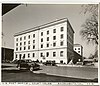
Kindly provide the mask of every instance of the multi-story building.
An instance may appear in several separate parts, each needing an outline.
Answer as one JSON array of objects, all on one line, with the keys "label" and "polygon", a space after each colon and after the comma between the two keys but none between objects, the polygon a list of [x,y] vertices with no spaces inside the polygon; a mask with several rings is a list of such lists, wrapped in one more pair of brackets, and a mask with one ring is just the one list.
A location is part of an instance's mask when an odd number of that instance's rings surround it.
[{"label": "multi-story building", "polygon": [[67,18],[62,19],[58,20],[57,20],[46,24],[29,29],[15,34],[14,37],[14,60],[17,59],[31,59],[36,61],[37,60],[42,61],[40,62],[47,61],[55,61],[57,63],[67,63],[69,58],[73,55],[73,51],[74,35],[74,31],[72,27]]},{"label": "multi-story building", "polygon": [[12,61],[14,56],[13,57],[14,53],[13,55],[14,51],[14,49],[7,48],[3,47],[1,47],[1,58],[2,56],[1,61],[3,62],[7,62]]},{"label": "multi-story building", "polygon": [[82,45],[78,44],[74,44],[74,51],[76,52],[83,57],[83,49]]}]

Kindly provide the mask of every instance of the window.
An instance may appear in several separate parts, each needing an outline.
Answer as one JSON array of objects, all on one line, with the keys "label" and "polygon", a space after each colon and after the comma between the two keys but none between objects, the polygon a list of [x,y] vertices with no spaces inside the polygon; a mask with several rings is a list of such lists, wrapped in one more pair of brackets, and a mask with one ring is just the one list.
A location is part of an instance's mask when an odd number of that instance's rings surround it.
[{"label": "window", "polygon": [[18,48],[16,48],[16,51],[18,51]]},{"label": "window", "polygon": [[16,43],[16,46],[18,46],[18,43]]},{"label": "window", "polygon": [[60,60],[60,63],[63,63],[63,60]]},{"label": "window", "polygon": [[28,41],[28,44],[30,44],[30,41]]},{"label": "window", "polygon": [[47,31],[47,36],[49,33],[49,31]]},{"label": "window", "polygon": [[20,51],[22,49],[20,46]]},{"label": "window", "polygon": [[19,59],[21,59],[22,54],[19,54]]},{"label": "window", "polygon": [[46,55],[47,58],[49,56],[49,52],[47,52]]},{"label": "window", "polygon": [[41,32],[41,36],[43,36],[43,32]]},{"label": "window", "polygon": [[35,43],[35,40],[33,40],[33,43]]},{"label": "window", "polygon": [[61,40],[60,45],[63,46],[63,41],[62,42]]},{"label": "window", "polygon": [[60,51],[60,56],[63,57],[63,51]]},{"label": "window", "polygon": [[43,38],[41,38],[41,42],[43,42]]},{"label": "window", "polygon": [[49,37],[47,37],[47,41],[49,41]]},{"label": "window", "polygon": [[26,36],[24,36],[24,41],[26,38]]},{"label": "window", "polygon": [[53,36],[53,40],[56,40],[56,36]]},{"label": "window", "polygon": [[24,50],[26,50],[26,47],[24,47]]},{"label": "window", "polygon": [[30,49],[30,46],[28,46],[28,49]]},{"label": "window", "polygon": [[61,31],[63,31],[64,27],[61,27]]},{"label": "window", "polygon": [[49,41],[49,37],[47,37],[47,41]]},{"label": "window", "polygon": [[30,55],[28,52],[28,57],[29,59]]},{"label": "window", "polygon": [[33,57],[35,57],[35,53],[33,53]]},{"label": "window", "polygon": [[80,53],[80,51],[77,52]]},{"label": "window", "polygon": [[80,48],[77,49],[80,50]]},{"label": "window", "polygon": [[61,34],[61,40],[63,38],[63,34]]},{"label": "window", "polygon": [[43,44],[41,44],[41,48],[43,48]]},{"label": "window", "polygon": [[24,45],[26,45],[26,42],[24,42]]},{"label": "window", "polygon": [[20,42],[22,39],[22,37],[20,37]]},{"label": "window", "polygon": [[16,41],[18,41],[18,38],[16,38]]},{"label": "window", "polygon": [[16,59],[18,57],[17,53],[16,55]]},{"label": "window", "polygon": [[53,44],[53,47],[57,46],[56,45],[55,41]]},{"label": "window", "polygon": [[20,47],[22,45],[21,41],[20,43]]},{"label": "window", "polygon": [[49,43],[47,43],[47,47],[49,47]]},{"label": "window", "polygon": [[35,45],[33,45],[33,49],[35,49]]},{"label": "window", "polygon": [[23,60],[25,57],[25,53],[23,56]]},{"label": "window", "polygon": [[56,56],[56,52],[53,52],[53,57],[55,57]]},{"label": "window", "polygon": [[43,53],[39,53],[41,54],[41,57],[43,57]]},{"label": "window", "polygon": [[30,35],[28,37],[30,40]]},{"label": "window", "polygon": [[35,34],[33,34],[33,39],[35,36]]},{"label": "window", "polygon": [[56,29],[53,29],[53,33],[56,33]]}]

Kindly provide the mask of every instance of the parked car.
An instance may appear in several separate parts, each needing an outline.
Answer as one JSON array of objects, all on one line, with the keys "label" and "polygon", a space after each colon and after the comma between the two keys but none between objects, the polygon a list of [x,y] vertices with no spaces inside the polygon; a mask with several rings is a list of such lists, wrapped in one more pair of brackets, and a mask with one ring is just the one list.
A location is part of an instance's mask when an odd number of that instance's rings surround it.
[{"label": "parked car", "polygon": [[38,69],[40,69],[40,65],[35,62],[31,61],[33,60],[26,59],[28,60],[18,60],[17,64],[17,68],[19,68],[19,70],[22,69],[29,69],[31,71]]},{"label": "parked car", "polygon": [[83,62],[77,62],[76,65],[83,65]]},{"label": "parked car", "polygon": [[18,60],[17,59],[13,61],[10,63],[17,64]]},{"label": "parked car", "polygon": [[47,65],[52,66],[56,66],[56,65],[55,61],[47,61],[43,63],[44,65],[49,66]]}]

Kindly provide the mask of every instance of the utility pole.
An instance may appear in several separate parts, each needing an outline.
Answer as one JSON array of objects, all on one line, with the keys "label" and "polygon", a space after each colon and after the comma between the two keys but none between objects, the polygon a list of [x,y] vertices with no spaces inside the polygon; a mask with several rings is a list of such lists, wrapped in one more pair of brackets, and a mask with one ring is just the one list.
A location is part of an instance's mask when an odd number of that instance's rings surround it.
[{"label": "utility pole", "polygon": [[4,41],[4,62],[6,59],[5,55],[6,56],[5,44],[6,45]]},{"label": "utility pole", "polygon": [[[3,60],[5,61],[6,60],[6,57],[5,57],[6,55],[5,56],[6,52],[5,52],[5,45],[7,44],[5,43],[4,39],[3,39],[5,35],[4,35],[4,33],[2,32],[2,46],[4,47],[4,52],[3,52],[4,59]],[[4,43],[4,46],[3,46]],[[3,58],[3,57],[2,58]]]}]

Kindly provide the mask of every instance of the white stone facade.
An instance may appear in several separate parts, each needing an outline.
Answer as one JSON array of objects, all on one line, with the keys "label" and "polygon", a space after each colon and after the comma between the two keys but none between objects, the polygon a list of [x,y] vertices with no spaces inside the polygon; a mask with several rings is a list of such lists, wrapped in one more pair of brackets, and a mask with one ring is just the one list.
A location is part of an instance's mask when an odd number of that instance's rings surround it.
[{"label": "white stone facade", "polygon": [[47,61],[55,61],[57,63],[66,63],[68,62],[68,58],[70,58],[70,57],[73,53],[73,47],[74,33],[73,29],[70,24],[67,18],[63,18],[65,19],[62,19],[48,23],[44,25],[43,25],[30,29],[17,33],[14,36],[14,60],[17,59],[31,59],[36,61],[37,60],[42,61],[40,62]]}]

